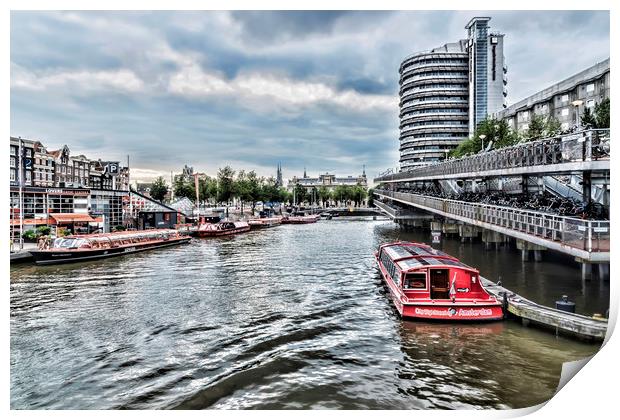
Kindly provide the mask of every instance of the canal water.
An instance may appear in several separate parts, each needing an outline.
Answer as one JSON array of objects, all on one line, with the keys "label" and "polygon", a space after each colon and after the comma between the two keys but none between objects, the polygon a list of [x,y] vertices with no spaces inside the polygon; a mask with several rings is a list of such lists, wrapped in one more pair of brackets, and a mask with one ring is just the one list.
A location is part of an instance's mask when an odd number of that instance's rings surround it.
[{"label": "canal water", "polygon": [[[18,409],[300,408],[393,409],[440,408],[519,408],[541,403],[552,396],[558,384],[562,362],[581,359],[595,353],[600,346],[566,339],[509,321],[483,324],[448,324],[402,321],[393,309],[371,257],[378,244],[395,239],[430,240],[428,232],[403,233],[391,221],[349,220],[341,218],[309,225],[285,225],[230,238],[195,240],[186,245],[107,260],[61,266],[40,267],[23,265],[11,268],[11,408]],[[481,269],[482,274],[493,279],[501,274],[503,285],[546,304],[567,293],[583,312],[600,312],[608,307],[608,290],[597,282],[581,283],[578,268],[560,260],[522,263],[518,251],[485,252],[480,244],[461,244],[457,239],[444,239],[439,247]]]}]

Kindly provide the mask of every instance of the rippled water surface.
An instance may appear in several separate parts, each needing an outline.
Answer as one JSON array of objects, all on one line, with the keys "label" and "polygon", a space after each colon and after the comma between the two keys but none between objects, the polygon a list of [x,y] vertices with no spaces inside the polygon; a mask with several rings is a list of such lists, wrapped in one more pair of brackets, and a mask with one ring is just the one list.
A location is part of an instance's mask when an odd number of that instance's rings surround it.
[{"label": "rippled water surface", "polygon": [[[50,267],[18,266],[11,269],[11,407],[15,409],[194,408],[514,408],[535,405],[550,398],[557,387],[562,362],[580,359],[598,351],[598,346],[565,339],[509,321],[486,324],[445,324],[401,321],[395,314],[373,263],[372,253],[379,243],[397,238],[427,240],[428,233],[403,233],[388,221],[348,221],[343,218],[309,225],[287,225],[230,238],[193,241],[187,245],[95,262]],[[503,283],[514,290],[553,301],[557,295],[568,291],[585,311],[607,309],[608,291],[596,282],[581,284],[578,269],[557,261],[522,264],[518,252],[483,252],[482,247],[446,239],[439,247],[477,267],[491,278],[501,273]]]}]

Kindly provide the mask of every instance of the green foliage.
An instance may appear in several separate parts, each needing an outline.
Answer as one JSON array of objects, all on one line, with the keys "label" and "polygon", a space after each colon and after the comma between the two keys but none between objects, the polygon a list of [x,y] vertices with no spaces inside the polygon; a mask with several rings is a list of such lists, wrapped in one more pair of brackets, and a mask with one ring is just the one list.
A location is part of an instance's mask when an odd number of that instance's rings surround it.
[{"label": "green foliage", "polygon": [[199,178],[198,183],[199,195],[199,199],[201,203],[205,203],[211,199],[216,199],[217,193],[217,180],[208,176],[204,176]]},{"label": "green foliage", "polygon": [[23,232],[22,237],[27,240],[33,240],[37,239],[38,236],[35,230],[27,230]]},{"label": "green foliage", "polygon": [[114,231],[124,231],[126,230],[125,226],[121,225],[118,225],[113,228]]},{"label": "green foliage", "polygon": [[350,195],[350,199],[354,202],[355,206],[361,206],[361,205],[366,198],[367,196],[367,190],[360,185],[359,184],[354,187],[349,187],[350,191],[351,191]]},{"label": "green foliage", "polygon": [[547,137],[551,137],[560,133],[561,129],[561,122],[552,116],[545,117],[541,115],[534,115],[531,120],[525,133],[525,138],[529,141],[535,140]]},{"label": "green foliage", "polygon": [[[456,158],[481,152],[484,144],[485,150],[489,145],[492,142],[491,148],[496,149],[510,146],[516,144],[519,139],[518,135],[510,129],[506,121],[496,119],[488,116],[486,119],[480,122],[472,137],[461,142],[455,149],[450,152],[450,156]],[[484,140],[480,138],[484,135]]]},{"label": "green foliage", "polygon": [[322,203],[323,207],[325,207],[326,203],[332,198],[329,189],[325,186],[321,186],[318,190],[317,192],[318,196],[318,200]]},{"label": "green foliage", "polygon": [[556,118],[552,116],[549,116],[546,122],[546,135],[550,137],[558,135],[561,131],[561,125],[560,121]]},{"label": "green foliage", "polygon": [[235,182],[234,178],[235,172],[230,166],[228,166],[219,169],[217,176],[217,202],[228,202],[234,196],[235,192]]},{"label": "green foliage", "polygon": [[159,176],[154,182],[151,187],[150,194],[152,198],[158,201],[162,201],[168,192],[168,187],[165,182],[163,177]]},{"label": "green foliage", "polygon": [[176,198],[186,197],[193,201],[195,200],[195,189],[193,181],[185,181],[182,177],[178,177],[174,182],[174,194]]},{"label": "green foliage", "polygon": [[367,204],[368,207],[373,207],[374,201],[374,197],[373,195],[374,189],[370,188],[372,189],[369,189],[367,193],[368,193],[368,197]]},{"label": "green foliage", "polygon": [[276,183],[276,181],[272,176],[262,182],[259,186],[259,193],[260,201],[267,202],[277,202],[281,201],[281,195],[280,190]]},{"label": "green foliage", "polygon": [[596,122],[595,128],[610,128],[610,100],[611,99],[607,98],[595,106],[595,111],[594,111]]},{"label": "green foliage", "polygon": [[589,107],[585,107],[584,111],[580,119],[581,121],[581,125],[585,128],[595,128],[597,124],[595,116],[592,112]]},{"label": "green foliage", "polygon": [[51,232],[51,228],[48,226],[39,226],[36,230],[37,236],[46,236],[50,234]]},{"label": "green foliage", "polygon": [[546,128],[546,122],[545,118],[541,115],[535,114],[531,119],[528,125],[528,129],[526,131],[526,137],[530,140],[540,139],[544,136]]},{"label": "green foliage", "polygon": [[294,186],[294,201],[296,201],[292,204],[299,204],[304,202],[307,200],[308,196],[306,189],[306,188],[298,184]]}]

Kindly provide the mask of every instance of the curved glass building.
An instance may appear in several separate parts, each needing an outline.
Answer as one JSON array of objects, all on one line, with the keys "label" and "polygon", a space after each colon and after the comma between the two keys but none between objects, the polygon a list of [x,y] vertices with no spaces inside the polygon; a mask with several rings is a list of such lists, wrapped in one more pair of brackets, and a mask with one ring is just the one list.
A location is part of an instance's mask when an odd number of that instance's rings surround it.
[{"label": "curved glass building", "polygon": [[469,93],[468,76],[468,57],[465,40],[425,52],[416,54],[405,59],[400,67],[400,165],[403,172],[412,167],[430,163],[443,159],[451,149],[457,146],[460,141],[468,136],[468,97]]},{"label": "curved glass building", "polygon": [[400,64],[400,171],[406,171],[414,167],[424,165],[442,160],[464,139],[472,135],[477,124],[489,114],[502,108],[504,104],[506,79],[503,52],[503,34],[488,34],[488,23],[490,18],[476,17],[470,21],[466,27],[468,31],[468,39],[446,44],[430,51],[418,53],[408,57]]}]

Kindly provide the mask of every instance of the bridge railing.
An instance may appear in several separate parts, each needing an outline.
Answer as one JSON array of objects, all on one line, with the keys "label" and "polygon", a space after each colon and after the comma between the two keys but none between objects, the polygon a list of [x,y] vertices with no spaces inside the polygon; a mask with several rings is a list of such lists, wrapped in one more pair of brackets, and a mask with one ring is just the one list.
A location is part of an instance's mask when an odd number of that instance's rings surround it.
[{"label": "bridge railing", "polygon": [[395,218],[396,218],[401,214],[401,210],[390,206],[377,200],[378,201],[374,201],[374,204],[378,207],[383,210],[391,216]]},{"label": "bridge railing", "polygon": [[482,222],[535,236],[539,238],[561,243],[566,246],[592,252],[610,252],[610,221],[587,220],[544,213],[479,203],[474,203],[408,193],[394,192],[387,190],[374,190],[375,194],[393,198],[416,205],[439,211],[447,215],[453,215],[474,221]]},{"label": "bridge railing", "polygon": [[576,162],[585,162],[599,160],[610,160],[610,129],[592,129],[545,139],[529,142],[457,159],[420,167],[409,171],[392,174],[386,174],[374,179],[375,182],[393,182],[418,177],[426,178],[430,176],[463,174],[473,172],[480,172],[513,168]]}]

